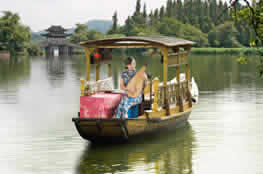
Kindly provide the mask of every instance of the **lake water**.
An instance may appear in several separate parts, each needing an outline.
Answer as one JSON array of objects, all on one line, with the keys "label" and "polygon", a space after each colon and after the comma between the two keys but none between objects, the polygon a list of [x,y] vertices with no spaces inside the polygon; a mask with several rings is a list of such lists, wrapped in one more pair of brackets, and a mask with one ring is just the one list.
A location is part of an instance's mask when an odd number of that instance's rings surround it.
[{"label": "lake water", "polygon": [[[1,173],[16,174],[75,174],[98,173],[173,173],[177,174],[186,173],[208,174],[213,173],[235,173],[244,174],[251,173],[255,174],[263,173],[263,79],[258,78],[256,72],[256,59],[250,59],[247,65],[239,65],[236,61],[237,57],[224,55],[192,56],[190,60],[191,69],[199,87],[200,95],[199,104],[195,106],[187,124],[174,131],[145,138],[132,143],[112,146],[101,146],[93,145],[79,136],[71,120],[72,117],[76,117],[79,110],[80,83],[79,79],[85,75],[85,61],[84,56],[73,57],[49,58],[42,57],[36,58],[17,59],[10,61],[0,60],[0,113],[1,117],[0,130],[0,165]],[[116,87],[118,83],[118,74],[124,69],[120,62],[121,58],[116,57],[112,68]],[[154,76],[159,76],[162,71],[160,61],[157,57],[151,64],[149,71]],[[108,67],[104,66],[101,71],[101,78],[106,77]],[[137,56],[137,68],[145,61]],[[170,80],[174,75],[175,69],[170,68],[169,73]],[[94,68],[92,78],[94,79]]]}]

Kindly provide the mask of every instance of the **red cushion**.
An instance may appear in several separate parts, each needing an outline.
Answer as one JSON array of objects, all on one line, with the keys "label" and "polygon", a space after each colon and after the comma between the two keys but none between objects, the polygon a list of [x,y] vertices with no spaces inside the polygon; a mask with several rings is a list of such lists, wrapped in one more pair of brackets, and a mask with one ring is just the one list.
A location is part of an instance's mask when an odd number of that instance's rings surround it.
[{"label": "red cushion", "polygon": [[97,93],[90,96],[81,96],[80,99],[80,118],[111,118],[115,110],[118,106],[122,98],[123,94],[115,93]]}]

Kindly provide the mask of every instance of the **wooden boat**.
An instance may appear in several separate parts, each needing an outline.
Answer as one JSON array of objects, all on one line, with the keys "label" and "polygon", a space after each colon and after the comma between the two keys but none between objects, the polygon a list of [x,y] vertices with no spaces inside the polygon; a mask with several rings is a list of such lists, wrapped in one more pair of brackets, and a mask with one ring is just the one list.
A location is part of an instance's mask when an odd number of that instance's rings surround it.
[{"label": "wooden boat", "polygon": [[[91,97],[95,94],[119,93],[115,91],[107,89],[93,89],[91,92],[90,69],[90,64],[96,64],[96,80],[99,84],[99,68],[101,63],[107,63],[109,71],[108,72],[109,78],[111,75],[111,70],[112,50],[115,48],[152,48],[160,50],[162,56],[163,72],[163,81],[160,83],[158,78],[150,79],[149,82],[144,91],[144,97],[143,101],[140,105],[140,110],[138,118],[131,118],[95,117],[81,117],[81,112],[79,112],[78,117],[71,119],[75,124],[77,130],[82,138],[95,142],[113,142],[126,141],[145,134],[153,133],[162,129],[175,128],[188,120],[193,107],[194,106],[192,88],[193,90],[193,84],[190,76],[190,72],[188,62],[188,54],[194,42],[173,37],[159,36],[144,36],[142,37],[127,37],[96,40],[83,42],[79,43],[84,47],[87,59],[87,68],[86,81],[81,78],[81,100]],[[167,80],[168,67],[176,67],[176,78],[170,81]],[[183,75],[186,79],[182,80],[182,74],[180,74],[180,68],[184,65],[184,71]],[[87,109],[93,109],[94,105],[89,105]],[[197,100],[198,92],[195,97],[195,101]],[[100,59],[96,59],[96,57],[100,57]]]}]

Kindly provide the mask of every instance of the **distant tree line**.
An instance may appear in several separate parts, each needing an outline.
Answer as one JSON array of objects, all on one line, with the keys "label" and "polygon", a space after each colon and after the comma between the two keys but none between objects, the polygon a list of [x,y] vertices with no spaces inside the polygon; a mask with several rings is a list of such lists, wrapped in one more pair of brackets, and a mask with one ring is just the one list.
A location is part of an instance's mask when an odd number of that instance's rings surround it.
[{"label": "distant tree line", "polygon": [[[251,4],[246,0],[247,4],[242,6],[238,0],[229,0],[228,5],[225,1],[219,0],[167,0],[166,4],[147,13],[147,8],[146,4],[141,5],[141,0],[137,0],[135,9],[131,16],[128,16],[124,25],[118,26],[118,15],[116,10],[112,17],[113,24],[110,30],[105,35],[95,30],[89,30],[88,26],[84,24],[76,24],[76,28],[69,40],[74,43],[78,43],[82,41],[99,39],[111,37],[132,36],[155,35],[162,35],[179,37],[197,42],[196,47],[225,47],[229,48],[233,47],[252,46],[250,45],[262,46],[263,42],[263,19],[262,15],[263,11],[263,0],[255,1]],[[20,23],[20,18],[18,14],[8,11],[4,11],[2,17],[0,17],[0,50],[8,50],[11,54],[15,54],[19,52],[23,52],[32,55],[38,55],[44,53],[37,44],[33,43],[30,28]]]},{"label": "distant tree line", "polygon": [[117,16],[117,12],[114,13],[113,18],[113,26],[108,32],[108,34],[122,34],[126,36],[138,36],[143,35],[158,34],[183,38],[197,42],[197,47],[236,47],[249,46],[249,42],[255,35],[253,30],[246,28],[247,22],[237,23],[233,17],[237,10],[244,8],[238,1],[233,6],[236,8],[228,8],[228,4],[226,2],[214,0],[183,0],[167,0],[166,5],[155,9],[147,13],[146,4],[144,4],[142,9],[141,0],[137,0],[135,10],[133,14],[127,18],[124,25],[119,28],[117,24],[118,21]]}]

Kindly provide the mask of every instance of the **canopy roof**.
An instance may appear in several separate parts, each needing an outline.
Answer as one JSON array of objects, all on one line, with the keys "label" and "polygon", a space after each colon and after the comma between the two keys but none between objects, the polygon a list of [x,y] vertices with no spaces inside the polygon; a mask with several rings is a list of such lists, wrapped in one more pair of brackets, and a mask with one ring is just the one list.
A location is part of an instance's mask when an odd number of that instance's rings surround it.
[{"label": "canopy roof", "polygon": [[169,47],[190,47],[196,43],[191,41],[190,41],[179,38],[174,37],[162,36],[131,36],[129,37],[112,38],[97,40],[93,40],[82,42],[80,42],[80,45],[85,47],[96,48],[132,48],[151,47],[162,47],[160,46]]},{"label": "canopy roof", "polygon": [[45,32],[40,35],[47,37],[60,38],[64,38],[68,36],[70,36],[73,34],[65,33],[66,30],[67,32],[67,29],[64,29],[62,26],[58,25],[52,25],[52,26],[45,30]]}]

